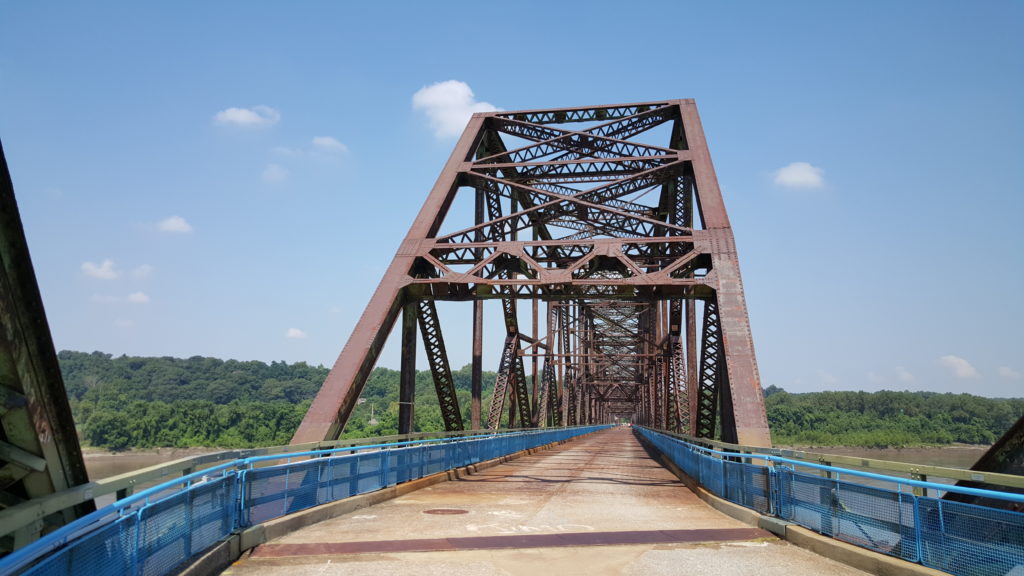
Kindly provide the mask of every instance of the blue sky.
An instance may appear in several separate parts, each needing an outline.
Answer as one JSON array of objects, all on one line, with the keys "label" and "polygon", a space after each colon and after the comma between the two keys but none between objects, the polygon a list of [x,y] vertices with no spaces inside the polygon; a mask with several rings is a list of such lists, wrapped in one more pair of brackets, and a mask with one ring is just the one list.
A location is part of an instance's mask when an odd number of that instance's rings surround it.
[{"label": "blue sky", "polygon": [[[1023,397],[1024,248],[1018,223],[1024,209],[1024,2],[531,2],[509,3],[175,2],[0,2],[0,131],[57,348],[136,355],[205,356],[332,364],[453,147],[460,119],[473,108],[537,108],[695,97],[736,235],[762,381],[793,391],[907,389]],[[454,366],[469,362],[463,327],[447,328]],[[500,341],[491,338],[486,362],[496,364]],[[390,347],[380,364],[397,368],[397,353]],[[424,106],[413,107],[414,93],[450,81],[425,93]]]}]

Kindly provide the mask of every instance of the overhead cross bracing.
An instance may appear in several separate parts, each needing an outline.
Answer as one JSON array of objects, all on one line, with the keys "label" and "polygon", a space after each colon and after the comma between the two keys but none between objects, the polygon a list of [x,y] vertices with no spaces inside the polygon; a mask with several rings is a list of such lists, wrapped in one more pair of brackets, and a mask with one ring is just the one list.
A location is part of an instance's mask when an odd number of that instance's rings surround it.
[{"label": "overhead cross bracing", "polygon": [[[340,436],[390,332],[401,316],[402,362],[400,432],[412,432],[418,324],[447,429],[572,425],[624,419],[660,428],[751,445],[770,445],[770,441],[733,237],[694,101],[688,99],[607,106],[474,114],[292,442],[333,439]],[[436,302],[465,302],[473,307],[473,387],[471,412],[465,419],[451,377],[443,333],[444,319]],[[501,356],[494,382],[481,382],[485,301],[500,301],[505,338],[485,344]],[[481,406],[483,386],[493,386],[491,406]]]}]

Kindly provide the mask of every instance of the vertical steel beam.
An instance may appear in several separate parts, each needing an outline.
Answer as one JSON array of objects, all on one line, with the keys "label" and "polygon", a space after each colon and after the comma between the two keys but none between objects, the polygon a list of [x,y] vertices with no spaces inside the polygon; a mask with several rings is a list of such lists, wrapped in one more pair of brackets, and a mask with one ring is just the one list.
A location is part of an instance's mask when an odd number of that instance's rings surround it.
[{"label": "vertical steel beam", "polygon": [[727,375],[722,357],[721,335],[717,305],[712,299],[704,302],[704,316],[701,347],[701,374],[698,395],[698,408],[697,437],[715,438],[718,425],[718,413],[720,395]]},{"label": "vertical steel beam", "polygon": [[471,428],[477,430],[481,428],[482,377],[482,361],[483,313],[483,302],[478,300],[473,302],[473,334],[471,376]]},{"label": "vertical steel beam", "polygon": [[417,340],[416,336],[417,314],[417,303],[409,302],[403,307],[399,401],[399,413],[398,430],[399,434],[409,434],[415,431],[414,420],[415,422],[416,362]]},{"label": "vertical steel beam", "polygon": [[687,298],[685,302],[685,339],[686,361],[686,377],[690,387],[687,402],[684,407],[688,414],[689,428],[682,430],[686,434],[698,436],[700,386],[698,372],[696,302],[693,298]]},{"label": "vertical steel beam", "polygon": [[717,279],[716,298],[722,332],[722,350],[728,382],[735,430],[729,432],[729,436],[735,435],[735,443],[754,446],[771,446],[771,441],[745,301],[733,235],[696,107],[692,101],[680,102],[681,116],[692,161],[699,210],[710,245],[713,270]]}]

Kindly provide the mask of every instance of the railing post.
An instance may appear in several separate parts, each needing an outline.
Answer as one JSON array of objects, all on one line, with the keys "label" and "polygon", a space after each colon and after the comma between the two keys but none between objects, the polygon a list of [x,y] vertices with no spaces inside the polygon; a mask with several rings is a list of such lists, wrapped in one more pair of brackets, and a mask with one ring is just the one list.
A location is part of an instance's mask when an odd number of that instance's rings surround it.
[{"label": "railing post", "polygon": [[143,561],[140,553],[142,549],[143,537],[143,514],[147,506],[142,506],[136,514],[136,525],[135,544],[131,552],[132,576],[139,576],[142,571],[140,565]]},{"label": "railing post", "polygon": [[389,451],[383,448],[380,452],[379,463],[380,461],[381,487],[384,488],[389,485]]},{"label": "railing post", "polygon": [[917,496],[912,496],[913,500],[913,507],[915,539],[916,543],[915,549],[916,556],[915,561],[919,563],[923,563],[923,546],[921,528],[921,521],[919,499]]},{"label": "railing post", "polygon": [[[911,479],[914,480],[923,481],[921,482],[927,481],[927,475],[922,473],[917,469],[912,469],[910,475]],[[913,490],[914,495],[928,497],[928,488],[915,486]]]}]

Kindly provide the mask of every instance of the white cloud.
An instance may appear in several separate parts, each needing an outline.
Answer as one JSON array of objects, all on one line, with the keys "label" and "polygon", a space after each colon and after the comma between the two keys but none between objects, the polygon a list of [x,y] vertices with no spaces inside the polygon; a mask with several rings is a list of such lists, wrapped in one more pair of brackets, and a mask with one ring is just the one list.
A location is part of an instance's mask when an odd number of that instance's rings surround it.
[{"label": "white cloud", "polygon": [[872,371],[867,374],[867,378],[869,382],[876,383],[881,383],[885,382],[885,378],[878,374]]},{"label": "white cloud", "polygon": [[946,355],[939,358],[938,361],[952,376],[962,379],[972,379],[979,378],[980,374],[977,371],[966,359],[953,355]]},{"label": "white cloud", "polygon": [[325,136],[317,136],[312,139],[313,148],[320,151],[334,153],[344,153],[348,151],[347,146],[333,137]]},{"label": "white cloud", "polygon": [[145,278],[149,276],[153,271],[154,267],[148,264],[144,264],[139,266],[132,270],[132,275],[137,278]]},{"label": "white cloud", "polygon": [[774,181],[776,185],[788,188],[817,189],[824,187],[823,169],[812,165],[806,162],[794,162],[774,172],[775,174]]},{"label": "white cloud", "polygon": [[295,328],[289,328],[285,333],[286,338],[297,339],[301,339],[307,336],[305,332],[299,329]]},{"label": "white cloud", "polygon": [[214,123],[218,125],[227,125],[251,127],[269,126],[277,123],[280,118],[280,113],[276,110],[268,106],[261,106],[249,108],[237,108],[233,107],[219,112],[214,116]]},{"label": "white cloud", "polygon": [[179,216],[171,216],[159,222],[158,226],[159,230],[166,232],[179,233],[187,233],[192,231],[192,226],[183,218]]},{"label": "white cloud", "polygon": [[1017,371],[1009,367],[1005,366],[998,367],[998,375],[1002,378],[1013,380],[1017,380],[1021,378],[1021,374]]},{"label": "white cloud", "polygon": [[139,292],[135,292],[128,295],[127,300],[132,303],[142,304],[144,303],[148,303],[150,300],[149,296],[144,293],[140,291]]},{"label": "white cloud", "polygon": [[277,164],[270,164],[263,170],[262,177],[265,182],[281,182],[288,178],[288,170]]},{"label": "white cloud", "polygon": [[91,262],[83,262],[81,268],[84,273],[92,277],[102,279],[108,280],[117,278],[121,273],[116,269],[113,261],[109,259],[105,259],[99,264]]},{"label": "white cloud", "polygon": [[495,111],[499,109],[489,103],[476,101],[473,92],[466,83],[453,79],[423,87],[412,96],[413,109],[425,111],[437,138],[441,139],[457,136],[463,131],[473,113]]},{"label": "white cloud", "polygon": [[915,376],[902,366],[897,366],[895,370],[896,370],[896,377],[898,381],[905,382],[911,382],[915,381]]}]

